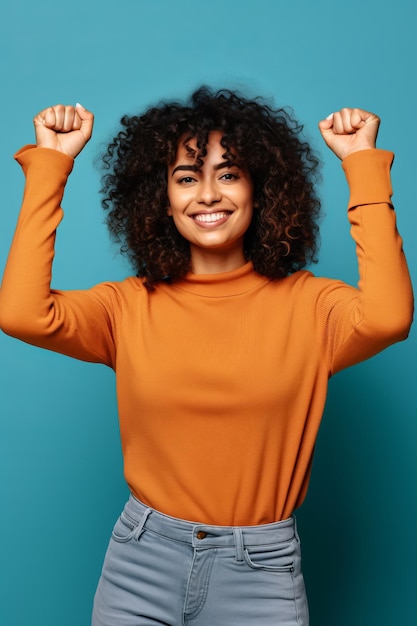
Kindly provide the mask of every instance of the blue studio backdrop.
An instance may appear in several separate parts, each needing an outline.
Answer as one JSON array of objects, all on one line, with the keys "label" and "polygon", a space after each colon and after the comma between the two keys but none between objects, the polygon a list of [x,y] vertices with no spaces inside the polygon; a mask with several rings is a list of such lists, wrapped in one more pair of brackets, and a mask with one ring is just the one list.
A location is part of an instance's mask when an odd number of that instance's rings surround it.
[{"label": "blue studio backdrop", "polygon": [[[23,144],[33,142],[32,117],[49,104],[81,102],[97,115],[93,139],[77,159],[64,199],[65,218],[58,232],[53,285],[60,288],[86,288],[101,281],[123,279],[131,270],[108,239],[99,194],[100,181],[99,158],[123,114],[139,112],[162,98],[181,98],[201,83],[240,89],[251,96],[261,94],[292,107],[323,162],[323,181],[320,188],[324,211],[320,262],[312,271],[356,284],[356,262],[346,216],[347,188],[339,162],[321,141],[316,122],[342,106],[356,106],[376,112],[383,119],[378,144],[397,153],[393,172],[394,200],[412,275],[416,274],[415,150],[416,52],[414,1],[350,0],[348,5],[327,0],[216,0],[172,2],[168,0],[73,1],[68,5],[47,0],[15,0],[2,6],[0,28],[1,140],[0,161],[1,183],[0,271],[4,267],[22,196],[23,176],[11,156]],[[27,345],[0,334],[0,536],[1,546],[0,625],[5,626],[88,626],[92,601],[110,531],[128,493],[123,479],[113,372],[102,366],[83,363]],[[417,516],[416,329],[407,341],[333,378],[319,439],[308,498],[298,513],[312,626],[391,626],[414,623],[417,555],[415,520]]]}]

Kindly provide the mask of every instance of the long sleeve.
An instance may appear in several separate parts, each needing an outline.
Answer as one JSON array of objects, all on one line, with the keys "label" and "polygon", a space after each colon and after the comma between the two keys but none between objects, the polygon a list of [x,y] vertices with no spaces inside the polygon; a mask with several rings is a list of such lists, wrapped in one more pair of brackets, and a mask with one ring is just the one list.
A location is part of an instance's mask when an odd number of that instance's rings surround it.
[{"label": "long sleeve", "polygon": [[57,151],[29,146],[17,153],[16,157],[26,176],[26,183],[22,206],[7,263],[0,292],[0,326],[4,332],[32,344],[51,349],[82,359],[113,365],[115,352],[110,315],[104,303],[107,298],[114,298],[114,290],[104,285],[94,290],[59,292],[50,289],[56,229],[63,218],[61,203],[66,182],[73,166],[73,159]]},{"label": "long sleeve", "polygon": [[391,202],[390,169],[393,157],[392,153],[381,150],[366,150],[352,154],[344,160],[343,166],[350,189],[348,216],[351,226],[351,234],[356,244],[359,274],[358,288],[347,291],[343,286],[326,289],[322,299],[328,312],[329,327],[331,331],[332,373],[369,357],[390,345],[407,337],[412,320],[413,310],[413,296],[410,278],[402,246],[402,240],[396,228],[396,217]]}]

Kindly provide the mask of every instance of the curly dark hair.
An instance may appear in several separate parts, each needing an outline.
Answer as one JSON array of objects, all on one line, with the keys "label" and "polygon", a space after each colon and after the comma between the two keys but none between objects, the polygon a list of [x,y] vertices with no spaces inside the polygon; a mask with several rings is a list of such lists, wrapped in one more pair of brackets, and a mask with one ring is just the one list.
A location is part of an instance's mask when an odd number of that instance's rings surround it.
[{"label": "curly dark hair", "polygon": [[149,109],[141,116],[125,116],[120,120],[123,128],[111,142],[103,158],[107,172],[103,177],[103,207],[108,210],[107,223],[112,237],[121,243],[121,251],[129,256],[139,277],[144,277],[145,286],[151,291],[159,280],[181,280],[191,269],[190,246],[177,230],[171,217],[167,216],[167,167],[175,161],[178,144],[181,139],[195,139],[198,152],[195,157],[200,164],[204,158],[209,134],[213,130],[222,132],[221,144],[225,149],[224,158],[236,161],[249,172],[254,188],[254,213],[252,222],[245,236],[244,251],[247,260],[251,260],[257,272],[271,279],[281,278],[316,260],[320,203],[315,191],[319,161],[301,135],[303,128],[285,108],[273,109],[259,98],[247,99],[229,90],[214,91],[204,86],[195,91],[185,103],[165,102]]}]

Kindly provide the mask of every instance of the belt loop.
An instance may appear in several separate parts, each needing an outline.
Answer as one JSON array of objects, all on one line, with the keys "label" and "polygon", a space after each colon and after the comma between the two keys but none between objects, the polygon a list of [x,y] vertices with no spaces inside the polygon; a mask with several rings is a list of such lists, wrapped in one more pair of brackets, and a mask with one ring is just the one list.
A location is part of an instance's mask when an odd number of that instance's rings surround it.
[{"label": "belt loop", "polygon": [[298,532],[297,520],[295,516],[293,514],[292,518],[294,523],[294,533],[296,538],[298,542],[299,544],[300,542],[300,538]]},{"label": "belt loop", "polygon": [[236,556],[236,562],[240,562],[244,561],[244,549],[243,536],[242,529],[239,527],[234,527],[233,530],[234,538],[235,542]]},{"label": "belt loop", "polygon": [[147,508],[133,534],[133,538],[138,541],[143,531],[143,529],[147,519],[151,513],[153,509]]}]

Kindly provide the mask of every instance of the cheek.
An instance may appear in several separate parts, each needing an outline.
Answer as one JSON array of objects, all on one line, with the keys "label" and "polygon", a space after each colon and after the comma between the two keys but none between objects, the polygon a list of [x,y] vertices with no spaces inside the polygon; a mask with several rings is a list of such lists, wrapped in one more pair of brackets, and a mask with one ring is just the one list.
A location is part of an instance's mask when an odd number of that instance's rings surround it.
[{"label": "cheek", "polygon": [[174,202],[170,200],[168,207],[167,212],[169,216],[173,218],[173,220],[175,223],[179,220],[181,219],[183,211],[182,211],[180,206]]},{"label": "cheek", "polygon": [[176,213],[171,213],[172,224],[180,235],[189,242],[193,239],[193,228],[192,224],[187,223]]},{"label": "cheek", "polygon": [[185,228],[188,221],[185,217],[181,208],[174,204],[173,204],[168,207],[168,215],[171,219],[173,223],[180,232]]},{"label": "cheek", "polygon": [[186,208],[190,201],[191,194],[185,189],[176,187],[168,185],[167,190],[168,205],[169,215],[180,215]]},{"label": "cheek", "polygon": [[236,203],[247,208],[250,207],[252,210],[254,201],[254,194],[253,189],[251,184],[247,183],[239,189],[236,195]]},{"label": "cheek", "polygon": [[176,208],[175,207],[178,203],[178,190],[172,185],[170,181],[168,181],[167,187],[167,191],[168,205],[172,215],[173,209],[172,207]]}]

